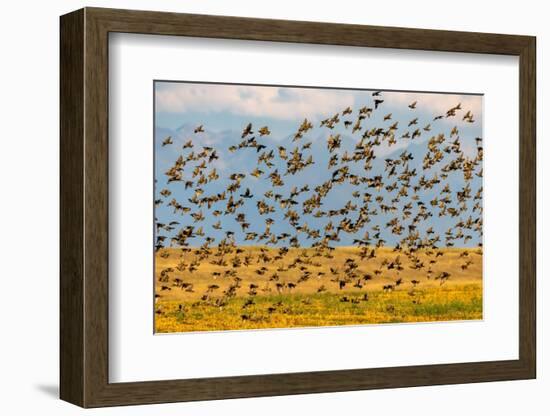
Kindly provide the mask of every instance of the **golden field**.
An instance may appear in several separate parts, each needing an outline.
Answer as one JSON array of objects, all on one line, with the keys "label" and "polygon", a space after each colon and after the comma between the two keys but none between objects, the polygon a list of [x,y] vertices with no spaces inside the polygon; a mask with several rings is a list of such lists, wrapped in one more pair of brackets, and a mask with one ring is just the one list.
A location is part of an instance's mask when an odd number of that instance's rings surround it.
[{"label": "golden field", "polygon": [[[339,247],[332,251],[329,257],[317,255],[313,249],[290,249],[286,255],[277,257],[277,249],[253,246],[241,246],[240,258],[247,257],[249,261],[233,268],[230,260],[236,256],[230,253],[226,259],[212,256],[200,258],[198,250],[164,249],[156,253],[155,276],[156,307],[155,328],[159,333],[198,331],[327,326],[482,319],[482,254],[480,249],[450,248],[431,250],[420,250],[415,253],[417,269],[407,255],[386,247],[376,248],[376,258],[359,259],[360,248],[354,247]],[[351,259],[357,264],[351,278],[345,278],[346,264]],[[238,286],[230,297],[223,295],[234,284],[238,277]],[[448,279],[440,279],[442,271],[449,273]],[[212,264],[221,260],[226,264]],[[231,276],[227,270],[235,270]],[[347,280],[342,287],[341,280]]]}]

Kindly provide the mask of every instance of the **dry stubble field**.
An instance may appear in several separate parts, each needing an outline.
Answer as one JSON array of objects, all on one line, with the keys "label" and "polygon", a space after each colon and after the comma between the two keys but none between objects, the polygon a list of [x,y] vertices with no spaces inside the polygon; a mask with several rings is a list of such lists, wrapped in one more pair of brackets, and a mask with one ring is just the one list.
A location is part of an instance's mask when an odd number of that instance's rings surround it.
[{"label": "dry stubble field", "polygon": [[[436,257],[434,252],[418,251],[417,258],[424,264],[423,268],[413,269],[407,256],[386,247],[376,249],[376,258],[360,260],[358,247],[341,247],[334,250],[331,258],[315,256],[313,249],[292,249],[280,260],[273,261],[277,254],[277,249],[242,245],[243,257],[249,254],[250,264],[236,268],[212,264],[213,256],[198,261],[196,250],[183,251],[175,248],[163,249],[156,254],[155,299],[155,329],[157,333],[203,331],[350,325],[387,323],[420,322],[482,319],[482,254],[480,249],[450,248],[440,249],[443,255]],[[358,265],[354,276],[361,276],[340,287],[339,280],[343,280],[346,259],[354,259]],[[223,294],[235,281],[235,276],[240,280],[234,295],[228,298]],[[387,267],[399,257],[402,270]],[[442,282],[436,277],[445,271],[451,275]],[[191,271],[178,265],[191,265],[196,260],[196,270]],[[298,282],[306,269],[309,273],[307,280]],[[235,269],[236,275],[226,276],[225,271]],[[299,260],[295,267],[288,268],[298,256]],[[265,254],[270,260],[260,259]],[[393,284],[393,289],[383,288]]]}]

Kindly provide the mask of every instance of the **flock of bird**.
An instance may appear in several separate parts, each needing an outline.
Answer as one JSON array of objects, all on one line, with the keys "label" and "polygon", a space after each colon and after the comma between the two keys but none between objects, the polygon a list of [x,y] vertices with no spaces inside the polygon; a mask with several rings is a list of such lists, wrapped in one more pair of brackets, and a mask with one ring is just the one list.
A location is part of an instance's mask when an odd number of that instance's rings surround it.
[{"label": "flock of bird", "polygon": [[[205,262],[223,267],[212,272],[212,282],[202,294],[199,302],[217,307],[224,307],[242,287],[241,268],[252,268],[257,276],[265,277],[265,288],[251,282],[245,289],[248,296],[243,299],[243,310],[252,305],[259,289],[288,293],[315,276],[319,281],[317,291],[341,290],[347,287],[361,288],[368,282],[390,271],[398,274],[393,283],[381,282],[380,289],[388,293],[405,284],[416,288],[422,280],[406,280],[405,261],[411,269],[423,271],[426,278],[444,283],[453,276],[447,271],[433,272],[432,268],[445,254],[444,247],[466,246],[472,241],[482,241],[482,186],[472,190],[473,177],[482,177],[483,146],[481,138],[476,138],[474,155],[464,153],[458,123],[475,123],[475,115],[459,103],[422,124],[416,114],[418,101],[408,104],[409,120],[394,121],[391,113],[384,113],[384,93],[376,90],[372,95],[371,104],[355,109],[349,107],[315,124],[306,118],[300,123],[292,137],[290,147],[269,139],[271,132],[268,126],[245,125],[237,143],[229,146],[228,151],[234,154],[242,152],[257,161],[253,170],[238,170],[223,175],[214,165],[220,157],[219,150],[200,142],[205,130],[201,124],[177,151],[178,156],[165,174],[165,186],[156,190],[155,205],[170,208],[170,217],[156,220],[155,249],[159,257],[170,257],[169,247],[181,249],[180,260],[174,267],[166,267],[158,274],[159,292],[178,289],[194,293],[193,273]],[[392,147],[401,142],[419,142],[422,137],[425,151],[420,163],[406,147],[398,156],[384,158],[383,169],[373,169],[379,146]],[[318,259],[331,257],[345,234],[353,237],[353,245],[357,247],[357,254],[349,256],[341,267],[322,268]],[[328,155],[328,164],[321,166],[314,158],[308,138],[314,129],[320,129],[327,139],[323,145]],[[392,245],[394,256],[384,260],[372,274],[361,271],[361,265],[376,257],[380,248],[389,246],[385,237],[389,233],[396,242]],[[328,180],[292,187],[293,178],[312,169],[323,169],[329,172]],[[325,209],[326,196],[345,185],[353,187],[349,198],[337,209]],[[269,182],[269,190],[260,193],[241,184],[249,177]],[[480,242],[477,251],[465,251],[460,254],[462,270],[466,270],[473,262],[470,256],[483,253]],[[448,134],[431,135],[432,125],[443,119],[451,121]],[[431,224],[439,218],[450,220],[451,226],[443,233],[436,232]],[[347,143],[344,135],[334,133],[337,126],[354,135],[359,134],[359,140]],[[449,180],[451,174],[461,175],[460,189],[453,189]],[[177,146],[172,137],[165,137],[160,150]],[[342,302],[368,301],[368,293],[359,298],[341,297]],[[369,125],[369,119],[380,112],[382,123],[376,126]],[[324,221],[322,227],[308,226],[308,218]],[[273,231],[278,220],[285,222],[285,232]],[[374,219],[383,215],[390,218],[384,224],[372,224]],[[255,257],[239,240],[257,248]],[[272,313],[283,305],[273,304],[266,312]],[[225,230],[221,218],[235,226]],[[210,227],[224,236],[216,240]],[[255,220],[250,220],[250,209],[256,210]],[[280,264],[275,272],[265,266]],[[293,282],[285,277],[285,272],[292,272]],[[242,319],[250,319],[250,315],[243,311]],[[208,191],[216,183],[217,192]],[[187,200],[175,198],[183,193]]]}]

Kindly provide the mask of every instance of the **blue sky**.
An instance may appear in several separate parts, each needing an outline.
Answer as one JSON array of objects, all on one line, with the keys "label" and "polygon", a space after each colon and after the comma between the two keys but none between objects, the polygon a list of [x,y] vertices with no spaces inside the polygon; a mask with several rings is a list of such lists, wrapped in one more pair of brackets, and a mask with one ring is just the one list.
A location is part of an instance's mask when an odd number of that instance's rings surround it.
[{"label": "blue sky", "polygon": [[[409,169],[417,169],[418,176],[411,181],[413,186],[423,174],[428,180],[457,155],[444,153],[445,158],[431,169],[423,170],[422,163],[429,139],[441,133],[447,138],[442,148],[456,139],[449,137],[452,128],[458,128],[462,152],[468,159],[476,156],[476,137],[482,137],[482,95],[466,95],[383,91],[379,97],[373,97],[370,90],[350,90],[169,82],[155,82],[155,198],[166,200],[154,212],[160,223],[177,221],[182,225],[202,226],[206,235],[219,241],[227,230],[234,231],[237,244],[255,244],[243,241],[245,234],[232,216],[213,217],[210,212],[216,209],[224,210],[226,202],[219,202],[210,210],[204,205],[201,209],[206,219],[195,224],[190,214],[200,209],[187,200],[194,194],[194,187],[186,190],[182,182],[168,183],[165,173],[180,155],[187,156],[191,151],[200,152],[203,146],[215,147],[220,157],[207,166],[206,173],[215,167],[221,178],[202,186],[205,196],[222,192],[230,182],[228,175],[237,171],[246,175],[235,197],[249,187],[253,194],[238,211],[245,214],[251,232],[264,233],[266,216],[275,220],[271,230],[275,234],[296,232],[284,217],[284,211],[272,200],[278,211],[267,216],[258,214],[256,203],[271,187],[267,174],[277,168],[282,175],[286,170],[286,162],[278,157],[277,146],[284,146],[290,152],[296,146],[311,142],[311,148],[302,150],[304,158],[311,155],[315,163],[297,174],[283,176],[284,185],[274,191],[287,197],[291,187],[309,185],[310,192],[296,197],[300,203],[312,195],[313,188],[328,180],[335,168],[328,169],[329,154],[326,143],[329,135],[341,134],[342,146],[334,152],[342,156],[346,151],[351,155],[363,132],[374,127],[388,128],[392,123],[399,122],[395,135],[397,143],[389,146],[385,143],[375,148],[375,158],[371,171],[365,171],[360,163],[348,163],[351,173],[370,177],[382,174],[386,185],[393,183],[396,177],[385,179],[384,162],[387,158],[396,159],[404,151],[410,152],[414,159],[409,162]],[[345,183],[334,187],[323,201],[322,210],[341,209],[349,200],[361,207],[363,193],[368,192],[374,196],[368,208],[377,209],[376,196],[382,196],[383,204],[390,205],[397,191],[380,190]],[[261,137],[255,133],[258,142],[267,146],[265,150],[275,149],[274,167],[259,166],[264,173],[259,179],[248,174],[257,166],[258,151],[247,147],[231,153],[228,148],[241,142],[241,134],[247,123],[252,123],[254,132],[267,125],[272,134]],[[381,236],[388,245],[395,245],[402,236],[393,235],[384,225],[397,214],[378,213],[358,234],[341,233],[341,240],[333,245],[351,245],[354,238],[361,238],[373,226],[381,226]],[[473,201],[468,201],[468,210],[458,218],[439,217],[436,209],[430,209],[434,214],[429,221],[418,226],[421,235],[429,226],[442,235],[460,219],[479,217],[479,212],[472,212]],[[455,195],[466,185],[461,172],[451,172],[447,180],[430,190],[418,192],[419,199],[428,204],[448,182],[451,189],[454,207]],[[345,129],[344,120],[356,121],[360,106],[374,107],[374,98],[385,100],[362,124],[362,130],[353,134],[350,127]],[[303,215],[300,221],[314,229],[323,228],[331,220],[336,227],[343,217],[321,218]],[[298,141],[292,143],[292,138],[305,117],[315,126]],[[182,205],[192,208],[189,214],[180,215],[164,204],[175,197]],[[331,130],[319,126],[320,121],[339,112],[341,121]],[[481,240],[480,235],[470,231],[471,241],[455,241],[455,246],[476,246]],[[434,121],[435,115],[443,115],[458,103],[462,105],[456,116]],[[422,132],[420,139],[402,139],[401,135],[418,127]],[[184,180],[193,180],[191,172],[198,162],[190,162],[184,169]],[[469,182],[473,195],[481,187],[482,179],[476,176]],[[314,241],[303,234],[298,234],[301,245],[308,246]],[[402,198],[396,205],[398,214],[411,199]],[[473,114],[473,124],[462,120],[468,110]],[[199,246],[205,239],[196,236],[189,244]],[[194,149],[182,149],[182,145],[191,138]],[[166,199],[158,194],[164,188],[173,193]],[[172,136],[173,145],[162,146],[163,139]],[[214,230],[211,225],[221,219],[222,230]],[[205,132],[194,134],[194,128],[203,124]],[[171,237],[177,230],[170,232],[161,229],[159,234]],[[408,128],[408,122],[418,117],[418,124]],[[343,116],[342,111],[349,106],[353,114]],[[432,126],[429,132],[422,130],[428,123]],[[354,191],[360,191],[359,199],[352,196]],[[354,220],[358,213],[351,212],[348,216]],[[415,110],[407,106],[417,100]],[[406,227],[408,219],[400,222]],[[383,120],[390,113],[391,120]]]}]

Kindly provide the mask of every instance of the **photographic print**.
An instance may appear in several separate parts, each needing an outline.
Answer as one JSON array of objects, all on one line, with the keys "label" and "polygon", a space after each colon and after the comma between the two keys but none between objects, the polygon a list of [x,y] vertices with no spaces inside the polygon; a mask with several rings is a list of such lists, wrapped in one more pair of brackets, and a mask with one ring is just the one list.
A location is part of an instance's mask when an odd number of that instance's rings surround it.
[{"label": "photographic print", "polygon": [[154,229],[155,333],[161,333],[471,320],[482,320],[483,194],[482,94],[470,94],[162,81],[154,81]]}]

